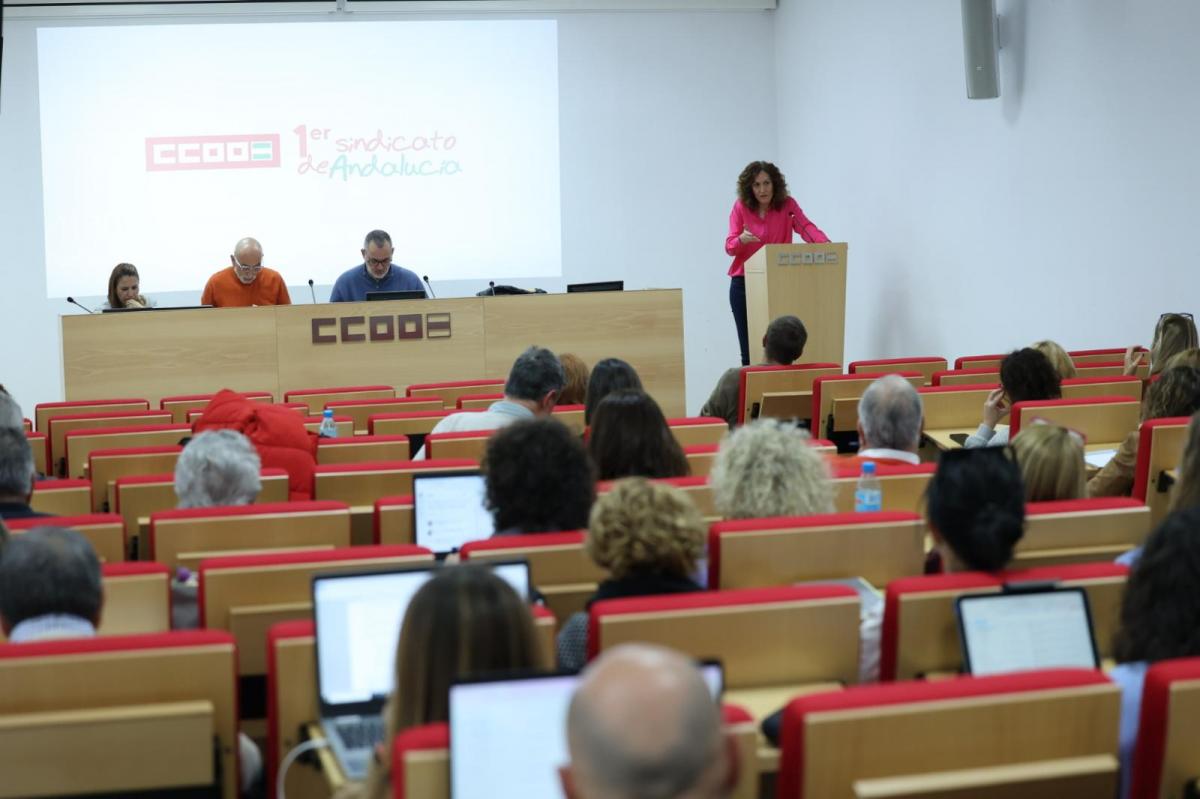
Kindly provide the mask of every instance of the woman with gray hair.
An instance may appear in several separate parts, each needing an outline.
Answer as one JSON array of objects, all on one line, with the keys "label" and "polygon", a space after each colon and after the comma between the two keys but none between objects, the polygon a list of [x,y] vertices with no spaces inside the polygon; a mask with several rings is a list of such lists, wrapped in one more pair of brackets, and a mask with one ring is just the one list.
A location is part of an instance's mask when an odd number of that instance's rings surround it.
[{"label": "woman with gray hair", "polygon": [[834,511],[834,492],[829,469],[822,455],[811,447],[808,433],[791,424],[772,419],[760,419],[736,430],[722,441],[709,478],[718,512],[727,519],[754,518],[830,513]]},{"label": "woman with gray hair", "polygon": [[257,497],[261,488],[260,472],[261,464],[259,455],[247,437],[233,430],[216,430],[199,433],[186,445],[176,464],[174,482],[179,508],[193,508],[251,504]]}]

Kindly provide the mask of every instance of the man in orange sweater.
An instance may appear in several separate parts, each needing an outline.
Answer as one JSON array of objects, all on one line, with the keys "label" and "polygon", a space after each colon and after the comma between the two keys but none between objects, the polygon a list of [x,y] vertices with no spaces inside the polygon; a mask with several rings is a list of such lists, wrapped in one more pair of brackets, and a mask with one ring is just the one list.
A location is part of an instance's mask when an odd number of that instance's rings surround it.
[{"label": "man in orange sweater", "polygon": [[236,307],[278,305],[291,305],[291,300],[281,275],[277,271],[262,266],[263,251],[259,242],[252,238],[244,238],[238,241],[230,258],[231,266],[216,273],[209,278],[202,295],[201,304],[217,307]]}]

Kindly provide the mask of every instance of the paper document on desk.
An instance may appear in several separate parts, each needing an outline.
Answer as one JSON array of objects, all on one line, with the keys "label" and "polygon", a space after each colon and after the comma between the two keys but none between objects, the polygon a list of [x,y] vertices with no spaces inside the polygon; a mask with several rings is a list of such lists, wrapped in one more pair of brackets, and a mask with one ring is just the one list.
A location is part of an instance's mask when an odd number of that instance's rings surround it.
[{"label": "paper document on desk", "polygon": [[1085,454],[1085,460],[1088,465],[1097,468],[1102,468],[1116,455],[1117,449],[1104,449],[1087,452]]}]

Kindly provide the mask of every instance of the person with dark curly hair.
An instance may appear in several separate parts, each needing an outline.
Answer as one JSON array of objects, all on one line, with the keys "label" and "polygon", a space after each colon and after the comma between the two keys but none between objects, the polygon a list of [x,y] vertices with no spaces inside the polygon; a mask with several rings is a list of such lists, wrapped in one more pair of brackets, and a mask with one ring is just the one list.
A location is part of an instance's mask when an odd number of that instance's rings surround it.
[{"label": "person with dark curly hair", "polygon": [[597,408],[591,424],[588,439],[588,449],[600,480],[613,480],[625,477],[667,478],[687,476],[690,470],[682,448],[674,437],[658,404],[646,393],[635,390],[623,390],[608,395]]},{"label": "person with dark curly hair", "polygon": [[1114,640],[1114,654],[1118,664],[1109,674],[1122,691],[1122,700],[1119,745],[1121,764],[1121,797],[1128,794],[1130,768],[1138,729],[1144,679],[1149,665],[1162,660],[1200,656],[1200,593],[1194,589],[1200,584],[1200,507],[1173,512],[1147,538],[1141,558],[1131,573],[1123,597],[1119,628]]},{"label": "person with dark curly hair", "polygon": [[590,374],[585,395],[585,424],[590,424],[595,410],[603,399],[611,393],[624,389],[642,390],[642,383],[636,370],[627,362],[618,358],[605,358],[595,365]]},{"label": "person with dark curly hair", "polygon": [[734,259],[728,271],[731,280],[729,294],[730,303],[737,330],[742,366],[750,365],[744,270],[745,261],[766,244],[787,244],[792,242],[793,233],[798,233],[806,243],[826,243],[830,239],[808,218],[789,192],[784,176],[774,164],[766,161],[753,161],[743,169],[737,180],[737,198],[731,211],[725,249]]},{"label": "person with dark curly hair", "polygon": [[[1190,416],[1200,410],[1200,368],[1183,366],[1166,369],[1156,382],[1152,383],[1142,409],[1142,422],[1153,419]],[[1140,428],[1130,432],[1113,457],[1101,470],[1088,481],[1088,495],[1094,497],[1117,496],[1130,496],[1134,482],[1140,433]]]},{"label": "person with dark curly hair", "polygon": [[595,495],[595,479],[592,465],[583,444],[575,433],[554,418],[539,418],[515,423],[499,431],[489,439],[482,464],[486,477],[486,502],[494,517],[497,535],[577,530],[585,528]]},{"label": "person with dark curly hair", "polygon": [[984,403],[982,422],[977,431],[966,439],[964,447],[971,448],[1008,445],[1008,428],[1001,431],[995,429],[1000,420],[1006,417],[1012,405],[1016,402],[1061,399],[1061,379],[1056,368],[1044,353],[1034,348],[1028,347],[1011,352],[1000,364],[1000,387],[991,392]]},{"label": "person with dark curly hair", "polygon": [[[976,571],[995,573],[1007,568],[1017,544],[1023,536],[1025,520],[1025,491],[1021,472],[1009,448],[987,448],[972,450],[959,449],[943,452],[925,494],[927,525],[943,570],[950,573]],[[865,613],[860,625],[860,683],[878,680],[883,610]]]}]

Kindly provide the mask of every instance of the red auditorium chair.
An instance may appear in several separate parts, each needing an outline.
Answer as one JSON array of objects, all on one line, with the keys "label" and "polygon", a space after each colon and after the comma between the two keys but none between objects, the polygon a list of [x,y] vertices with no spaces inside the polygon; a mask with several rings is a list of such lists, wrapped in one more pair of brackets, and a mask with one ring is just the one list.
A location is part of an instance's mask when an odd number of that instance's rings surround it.
[{"label": "red auditorium chair", "polygon": [[809,363],[805,364],[749,366],[741,368],[739,376],[739,405],[737,418],[740,424],[745,424],[761,416],[765,417],[807,419],[811,418],[811,397],[813,382],[816,378],[841,374],[841,365],[832,363]]},{"label": "red auditorium chair", "polygon": [[1063,669],[1003,675],[850,687],[846,690],[798,697],[783,712],[777,796],[781,799],[854,799],[858,797],[988,797],[992,799],[1027,797],[1110,797],[1116,795],[1119,689],[1100,672],[1091,670]]},{"label": "red auditorium chair", "polygon": [[1153,663],[1147,671],[1143,689],[1138,735],[1133,754],[1129,796],[1133,799],[1174,799],[1189,796],[1200,778],[1200,750],[1197,723],[1200,718],[1200,658],[1183,658]]},{"label": "red auditorium chair", "polygon": [[1156,525],[1166,516],[1170,500],[1169,490],[1174,481],[1165,472],[1178,468],[1181,461],[1190,417],[1169,417],[1149,420],[1142,423],[1139,432],[1139,442],[1132,496],[1146,504],[1151,510],[1151,524]]},{"label": "red auditorium chair", "polygon": [[925,385],[931,385],[934,373],[946,370],[948,366],[946,358],[934,356],[922,357],[898,358],[872,360],[865,360],[852,362],[848,365],[847,373],[851,374],[862,373],[885,373],[893,371],[919,372],[925,376]]}]

